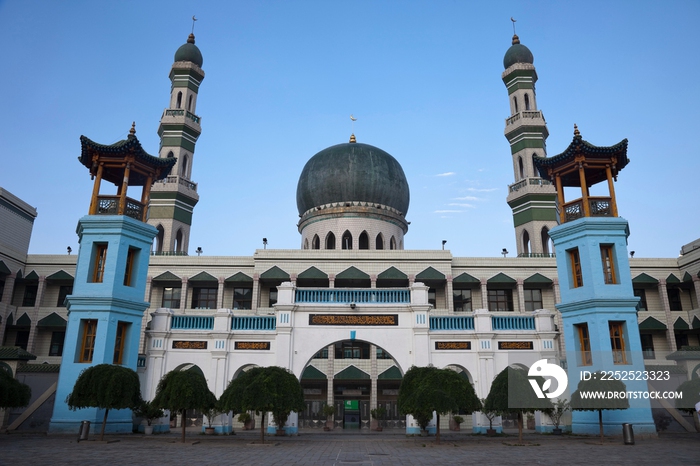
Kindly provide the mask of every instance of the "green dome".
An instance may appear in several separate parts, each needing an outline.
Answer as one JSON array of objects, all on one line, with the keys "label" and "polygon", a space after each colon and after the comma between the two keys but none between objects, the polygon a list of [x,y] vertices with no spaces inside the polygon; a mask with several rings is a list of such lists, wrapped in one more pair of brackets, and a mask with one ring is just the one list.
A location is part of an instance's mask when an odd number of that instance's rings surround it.
[{"label": "green dome", "polygon": [[523,63],[534,64],[534,57],[530,50],[525,46],[521,44],[517,35],[513,35],[512,46],[507,51],[503,59],[504,68],[506,69],[516,63]]},{"label": "green dome", "polygon": [[302,215],[310,209],[330,203],[360,201],[392,207],[405,215],[408,209],[410,197],[408,183],[402,168],[396,159],[386,152],[376,147],[366,144],[352,142],[335,145],[318,152],[305,164],[299,179],[297,189],[297,205],[299,214]]},{"label": "green dome", "polygon": [[201,68],[203,61],[202,55],[199,49],[195,44],[195,39],[193,34],[190,34],[188,38],[187,43],[182,45],[176,52],[174,58],[174,62],[183,61],[187,61],[191,62],[195,64]]}]

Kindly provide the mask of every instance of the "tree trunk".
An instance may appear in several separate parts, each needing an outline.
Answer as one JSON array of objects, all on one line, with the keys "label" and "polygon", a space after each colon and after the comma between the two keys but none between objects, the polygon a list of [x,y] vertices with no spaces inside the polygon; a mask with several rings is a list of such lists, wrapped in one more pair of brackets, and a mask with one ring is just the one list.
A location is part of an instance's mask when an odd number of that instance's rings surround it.
[{"label": "tree trunk", "polygon": [[106,409],[105,412],[103,420],[100,438],[100,441],[104,441],[103,440],[105,429],[106,423],[109,409]]},{"label": "tree trunk", "polygon": [[523,415],[522,411],[518,411],[518,421],[519,439],[519,443],[523,444]]},{"label": "tree trunk", "polygon": [[265,444],[264,443],[264,434],[265,414],[263,411],[263,413],[261,416],[261,443]]},{"label": "tree trunk", "polygon": [[440,416],[438,412],[436,415],[437,424],[436,435],[436,444],[440,444]]},{"label": "tree trunk", "polygon": [[602,415],[602,409],[600,409],[598,410],[599,416],[599,420],[600,436],[601,444],[603,443],[604,437],[604,433]]},{"label": "tree trunk", "polygon": [[182,409],[181,423],[182,433],[181,438],[182,443],[185,443],[186,433],[185,429],[186,423],[186,409]]}]

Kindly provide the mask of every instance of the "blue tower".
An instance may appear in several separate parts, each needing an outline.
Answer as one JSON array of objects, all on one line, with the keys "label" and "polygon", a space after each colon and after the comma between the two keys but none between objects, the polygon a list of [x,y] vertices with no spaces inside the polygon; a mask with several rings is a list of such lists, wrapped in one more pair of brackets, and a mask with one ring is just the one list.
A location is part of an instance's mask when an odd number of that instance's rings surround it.
[{"label": "blue tower", "polygon": [[[101,423],[105,411],[93,408],[70,411],[65,402],[81,372],[92,365],[103,364],[119,364],[136,370],[142,317],[149,304],[144,301],[146,280],[151,244],[158,230],[146,223],[150,189],[153,182],[165,178],[176,161],[176,158],[157,158],[146,153],[136,137],[133,125],[127,138],[112,145],[100,145],[81,135],[81,163],[87,167],[95,181],[88,215],[79,220],[77,231],[80,244],[73,293],[67,297],[68,321],[66,330],[63,359],[59,375],[54,410],[50,425],[49,432],[78,432],[79,423],[84,420]],[[109,413],[106,432],[132,432],[131,410],[116,410]],[[117,195],[99,195],[102,180],[110,182],[117,186]],[[128,187],[141,187],[140,201],[127,197]]]},{"label": "blue tower", "polygon": [[[555,248],[561,298],[557,306],[562,315],[570,393],[575,391],[580,380],[597,371],[604,371],[616,378],[622,378],[628,393],[637,393],[628,397],[630,409],[603,411],[603,422],[606,433],[621,434],[621,423],[632,423],[637,433],[656,434],[649,401],[642,396],[648,391],[647,380],[634,374],[644,374],[645,369],[637,320],[638,297],[634,297],[627,251],[628,223],[618,215],[613,182],[617,179],[618,174],[628,163],[626,139],[611,147],[597,147],[583,140],[578,129],[575,125],[573,141],[565,151],[553,157],[534,157],[534,162],[542,177],[553,182],[556,186],[560,224],[549,232]],[[598,413],[593,411],[574,411],[572,429],[574,433],[594,434],[599,431]],[[591,196],[590,189],[593,185],[607,182],[608,196]],[[565,202],[564,188],[573,189],[580,188],[581,198]]]}]

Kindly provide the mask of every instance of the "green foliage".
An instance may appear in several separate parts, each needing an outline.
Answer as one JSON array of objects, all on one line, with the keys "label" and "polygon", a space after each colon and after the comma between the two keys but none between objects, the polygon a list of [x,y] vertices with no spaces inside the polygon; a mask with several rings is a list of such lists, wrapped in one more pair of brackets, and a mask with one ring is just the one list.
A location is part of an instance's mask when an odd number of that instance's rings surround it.
[{"label": "green foliage", "polygon": [[205,378],[200,372],[189,370],[181,371],[175,370],[166,374],[160,381],[156,390],[156,395],[152,403],[159,408],[166,409],[176,412],[182,412],[189,409],[197,409],[205,411],[214,407],[217,401],[215,396],[209,389]]},{"label": "green foliage", "polygon": [[481,410],[481,403],[468,380],[453,370],[449,369],[439,369],[431,366],[425,367],[412,366],[406,373],[400,387],[397,401],[402,414],[411,414],[424,430],[432,418],[434,410],[438,415],[461,411],[472,412]]},{"label": "green foliage", "polygon": [[489,429],[492,430],[493,428],[492,424],[494,419],[500,414],[498,412],[487,409],[486,404],[486,399],[481,399],[482,407],[482,413],[486,416],[489,421]]},{"label": "green foliage", "polygon": [[554,403],[553,408],[543,411],[549,416],[552,421],[554,427],[558,429],[562,418],[565,413],[571,409],[570,404],[567,400],[562,398],[558,400]]},{"label": "green foliage", "polygon": [[138,417],[140,417],[146,420],[148,425],[150,426],[153,420],[160,418],[165,416],[163,410],[155,406],[152,402],[148,401],[142,401],[142,403],[134,410],[134,414]]},{"label": "green foliage", "polygon": [[371,417],[376,420],[382,419],[385,417],[386,413],[386,409],[384,407],[381,407],[370,410]]},{"label": "green foliage", "polygon": [[696,403],[700,402],[700,379],[693,379],[685,382],[680,385],[677,390],[678,391],[682,392],[682,398],[677,398],[675,402],[677,409],[690,413],[694,412]]},{"label": "green foliage", "polygon": [[250,414],[248,412],[244,412],[240,414],[237,419],[239,423],[245,423],[249,422],[252,418]]},{"label": "green foliage", "polygon": [[31,398],[31,388],[27,385],[20,382],[11,376],[9,372],[0,368],[0,409],[5,408],[17,408],[27,406]]},{"label": "green foliage", "polygon": [[140,383],[137,373],[131,369],[118,365],[100,364],[88,368],[82,371],[75,383],[72,393],[68,395],[66,402],[71,410],[74,410],[91,407],[109,410],[116,409],[136,408],[141,404]]},{"label": "green foliage", "polygon": [[572,410],[585,411],[612,410],[629,409],[629,401],[625,398],[613,398],[585,399],[581,397],[581,392],[626,392],[626,385],[621,380],[601,380],[605,375],[601,372],[595,372],[589,380],[583,380],[579,382],[577,389],[572,395],[570,405]]},{"label": "green foliage", "polygon": [[327,418],[334,415],[336,411],[335,407],[331,405],[326,404],[325,406],[324,404],[322,411],[323,415]]},{"label": "green foliage", "polygon": [[[492,383],[491,388],[484,404],[484,411],[502,415],[522,413],[533,413],[538,410],[544,411],[552,408],[552,402],[547,398],[541,399],[537,397],[529,382],[527,373],[524,369],[508,367],[496,376]],[[537,381],[541,386],[543,381],[541,379]]]},{"label": "green foliage", "polygon": [[453,416],[453,418],[454,422],[458,424],[458,425],[464,422],[464,418],[462,416],[456,415],[457,416]]}]

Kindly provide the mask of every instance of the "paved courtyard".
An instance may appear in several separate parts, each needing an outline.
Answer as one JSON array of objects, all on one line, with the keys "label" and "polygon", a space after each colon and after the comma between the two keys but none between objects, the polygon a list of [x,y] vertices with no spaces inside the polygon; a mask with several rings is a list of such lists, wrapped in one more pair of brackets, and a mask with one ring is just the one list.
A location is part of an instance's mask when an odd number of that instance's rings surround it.
[{"label": "paved courtyard", "polygon": [[547,465],[576,464],[610,464],[661,465],[700,464],[700,434],[667,434],[657,438],[635,438],[636,445],[623,445],[621,437],[609,438],[600,446],[597,438],[576,436],[525,435],[526,446],[517,446],[517,436],[510,436],[490,438],[462,433],[443,433],[441,445],[435,445],[435,438],[409,437],[395,433],[344,434],[313,431],[294,437],[266,437],[267,446],[258,445],[259,432],[238,432],[232,436],[205,436],[189,431],[186,444],[179,443],[179,436],[175,433],[145,437],[139,434],[105,436],[106,442],[95,441],[96,436],[91,433],[91,440],[77,443],[77,436],[55,435],[0,435],[0,465],[15,465],[29,463],[36,465],[160,465],[164,464],[221,465],[233,464],[248,465],[316,465],[331,466],[463,464],[540,464]]}]

